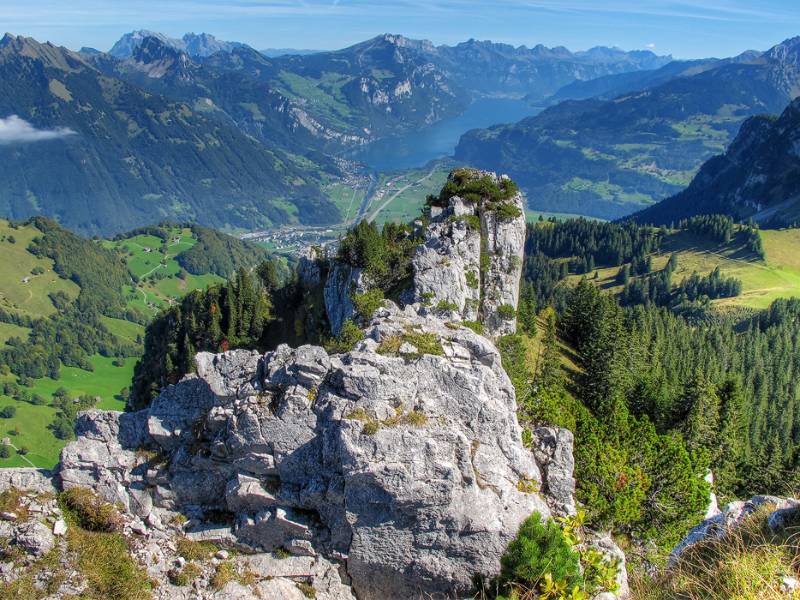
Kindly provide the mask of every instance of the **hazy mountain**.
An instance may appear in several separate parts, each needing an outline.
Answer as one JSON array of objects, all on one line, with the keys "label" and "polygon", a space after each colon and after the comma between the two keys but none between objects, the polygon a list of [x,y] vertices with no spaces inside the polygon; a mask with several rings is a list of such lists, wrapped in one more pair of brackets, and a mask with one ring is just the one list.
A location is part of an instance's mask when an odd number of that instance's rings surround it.
[{"label": "hazy mountain", "polygon": [[566,85],[575,81],[591,80],[606,75],[646,69],[655,69],[671,61],[670,56],[658,56],[649,51],[625,52],[616,48],[594,48],[585,52],[573,53],[562,47],[550,48],[540,45],[530,48],[523,46],[518,47],[473,39],[455,46],[441,46],[435,49],[440,61],[461,85],[479,94],[528,96],[532,101],[539,101]]},{"label": "hazy mountain", "polygon": [[164,218],[187,219],[218,227],[254,227],[293,221],[328,222],[337,219],[336,209],[319,194],[314,167],[276,145],[267,146],[228,123],[212,118],[195,106],[149,93],[120,79],[105,75],[88,63],[84,55],[27,38],[6,35],[0,42],[0,119],[4,119],[0,134],[0,178],[5,183],[0,191],[0,213],[16,219],[40,213],[54,217],[67,226],[86,233],[111,233]]},{"label": "hazy mountain", "polygon": [[565,100],[579,100],[591,98],[611,99],[621,95],[656,86],[678,77],[692,76],[728,64],[740,62],[753,62],[761,56],[760,52],[748,51],[735,57],[726,59],[704,59],[685,61],[672,61],[657,69],[633,71],[604,76],[585,81],[575,81],[563,87],[552,96],[547,99],[548,104],[553,105]]},{"label": "hazy mountain", "polygon": [[260,50],[260,53],[270,58],[273,58],[288,55],[305,55],[316,54],[322,52],[321,50],[286,48],[267,48]]},{"label": "hazy mountain", "polygon": [[[301,125],[326,140],[334,140],[338,143],[355,143],[421,127],[462,112],[476,96],[485,95],[542,98],[576,80],[585,80],[615,73],[657,68],[670,61],[670,57],[660,57],[648,51],[625,52],[615,48],[597,48],[575,54],[565,48],[519,47],[473,40],[454,46],[437,46],[426,40],[414,40],[398,35],[385,34],[341,50],[322,52],[295,52],[261,60],[247,47],[206,43],[222,51],[211,56],[213,67],[237,71],[270,83],[271,88],[293,101],[296,108],[306,113],[300,119]],[[192,52],[187,39],[175,40],[161,34],[140,31],[125,35],[110,53],[118,59],[137,59],[135,50],[147,39],[155,38],[165,45],[184,52],[192,59],[206,64],[209,53]]]},{"label": "hazy mountain", "polygon": [[799,60],[800,38],[795,38],[749,60],[730,60],[715,68],[700,69],[699,73],[668,78],[666,82],[608,100],[595,99],[564,102],[516,124],[469,132],[463,136],[456,151],[457,159],[476,166],[509,173],[526,189],[531,207],[550,211],[578,213],[609,218],[621,217],[680,190],[688,184],[702,163],[713,155],[723,152],[747,117],[766,112],[780,112],[798,94],[800,83]]},{"label": "hazy mountain", "polygon": [[780,117],[758,116],[745,121],[740,131],[726,152],[707,161],[687,189],[635,215],[634,220],[645,223],[662,224],[699,214],[723,213],[744,220],[749,218],[774,225],[797,223],[800,218],[800,98],[790,104]]},{"label": "hazy mountain", "polygon": [[138,30],[123,35],[121,39],[116,42],[108,53],[117,58],[130,58],[134,53],[135,49],[139,47],[146,38],[156,38],[175,49],[184,51],[189,55],[195,57],[206,57],[221,51],[228,52],[247,45],[237,42],[229,42],[218,40],[211,34],[203,33],[199,34],[187,33],[180,39],[172,38],[163,34],[146,30]]}]

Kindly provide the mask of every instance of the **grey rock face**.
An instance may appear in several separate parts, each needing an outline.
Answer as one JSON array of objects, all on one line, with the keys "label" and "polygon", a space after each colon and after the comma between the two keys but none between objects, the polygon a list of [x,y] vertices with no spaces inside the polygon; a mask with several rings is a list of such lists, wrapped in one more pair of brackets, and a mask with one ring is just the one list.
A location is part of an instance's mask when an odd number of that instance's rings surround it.
[{"label": "grey rock face", "polygon": [[[441,302],[454,305],[462,318],[469,321],[481,320],[487,335],[495,337],[516,332],[516,319],[514,315],[518,302],[526,231],[523,196],[519,193],[507,202],[518,209],[519,217],[500,219],[496,212],[457,196],[451,198],[447,207],[443,209],[434,207],[424,243],[418,248],[413,261],[416,302],[425,302],[435,307]],[[480,176],[488,176],[498,180],[495,174],[481,172]],[[486,256],[481,270],[481,253]],[[480,229],[475,227],[476,221],[480,223]]]},{"label": "grey rock face", "polygon": [[450,206],[431,219],[431,223],[426,232],[425,242],[418,247],[413,260],[415,293],[417,301],[430,303],[435,307],[440,301],[454,305],[465,320],[477,321],[480,302],[480,268],[481,236],[480,231],[469,226],[463,217],[467,215],[474,215],[475,208],[457,197],[453,197]]},{"label": "grey rock face", "polygon": [[55,545],[55,541],[54,536],[49,527],[38,521],[34,520],[19,527],[14,538],[14,543],[19,546],[26,552],[36,557],[40,557],[51,551]]},{"label": "grey rock face", "polygon": [[298,268],[298,278],[301,285],[304,289],[311,289],[319,285],[321,281],[320,252],[318,248],[311,246],[300,249]]},{"label": "grey rock face", "polygon": [[352,293],[364,293],[369,289],[362,270],[342,263],[334,262],[326,280],[324,291],[324,298],[326,311],[333,335],[338,336],[344,323],[353,318],[355,312],[352,300]]},{"label": "grey rock face", "polygon": [[33,492],[42,493],[47,492],[54,493],[56,490],[53,480],[53,474],[49,471],[41,469],[31,468],[9,468],[5,469],[0,469],[0,493],[13,487],[22,490],[28,490]]},{"label": "grey rock face", "polygon": [[490,335],[499,336],[511,334],[516,331],[516,317],[505,316],[501,309],[505,307],[515,311],[518,305],[526,229],[524,210],[524,201],[520,193],[510,201],[520,212],[519,216],[509,219],[500,219],[496,213],[488,211],[481,212],[482,229],[486,239],[486,250],[489,256],[489,265],[483,279],[483,296],[482,309],[484,328]]},{"label": "grey rock face", "polygon": [[69,444],[62,450],[59,477],[62,488],[85,487],[93,489],[109,502],[122,504],[129,513],[145,518],[152,510],[152,499],[135,471],[140,461],[134,449],[141,447],[147,438],[147,433],[144,410],[137,413],[121,413],[108,411],[90,410],[80,414],[76,424],[76,441]]},{"label": "grey rock face", "polygon": [[574,497],[576,481],[573,477],[574,463],[573,453],[574,435],[567,429],[552,427],[540,427],[532,430],[533,438],[532,449],[535,457],[543,472],[543,486],[542,490],[554,514],[562,516],[575,514],[576,510]]},{"label": "grey rock face", "polygon": [[[146,442],[157,445],[168,462],[156,468],[138,463],[134,453],[113,439],[124,430],[121,415],[92,412],[81,417],[81,430],[88,433],[65,449],[62,476],[66,486],[83,484],[97,489],[107,498],[130,506],[134,498],[120,490],[139,487],[149,490],[156,510],[179,508],[191,515],[222,509],[235,513],[235,524],[208,539],[230,536],[240,545],[267,550],[281,548],[312,559],[319,554],[346,560],[347,573],[359,598],[413,597],[428,593],[449,597],[469,590],[474,573],[496,574],[500,557],[522,521],[534,511],[551,514],[542,495],[519,490],[542,485],[540,472],[530,452],[522,447],[513,387],[491,342],[464,327],[455,329],[410,307],[402,310],[391,304],[377,312],[364,340],[350,353],[329,357],[320,347],[283,347],[256,359],[251,352],[236,351],[220,355],[199,354],[197,373],[165,391],[147,410],[125,417],[151,433]],[[383,354],[376,350],[422,334],[441,347],[441,355]]]}]

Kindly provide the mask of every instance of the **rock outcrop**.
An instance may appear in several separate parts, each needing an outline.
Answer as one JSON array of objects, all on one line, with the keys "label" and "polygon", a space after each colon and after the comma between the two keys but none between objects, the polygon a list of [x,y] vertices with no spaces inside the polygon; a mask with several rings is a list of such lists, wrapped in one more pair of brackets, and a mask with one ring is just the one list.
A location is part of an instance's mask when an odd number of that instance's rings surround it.
[{"label": "rock outcrop", "polygon": [[[480,319],[492,336],[513,332],[525,228],[520,195],[507,195],[505,209],[494,201],[490,210],[455,196],[435,215],[414,260],[416,301],[402,307],[386,300],[363,325],[362,338],[347,352],[332,355],[319,346],[280,347],[266,354],[244,350],[195,356],[195,372],[164,390],[145,410],[124,414],[94,410],[79,415],[76,440],[63,450],[57,479],[61,489],[89,488],[124,512],[124,531],[151,577],[160,582],[158,598],[189,597],[169,582],[184,565],[176,535],[238,549],[234,568],[257,573],[248,586],[242,577],[217,590],[205,565],[200,570],[192,598],[300,598],[298,585],[312,587],[320,600],[381,600],[385,598],[455,598],[470,593],[475,575],[493,576],[499,572],[501,556],[525,519],[535,511],[545,518],[575,513],[571,432],[553,427],[535,428],[530,449],[523,446],[514,389],[493,343],[462,322]],[[352,314],[352,293],[369,289],[362,270],[333,263],[323,293],[334,334]],[[60,544],[64,524],[53,523],[52,531],[20,529],[18,544],[34,555]],[[316,254],[303,258],[302,280],[313,287],[322,281]],[[594,537],[586,541],[608,554],[620,554],[610,540]],[[16,479],[47,492],[41,474],[25,473]],[[620,569],[621,589],[625,590],[624,561]],[[444,310],[430,302],[456,305]],[[497,185],[504,181],[482,173]],[[229,560],[222,549],[217,561]]]},{"label": "rock outcrop", "polygon": [[[468,200],[457,195],[449,198],[445,207],[431,206],[431,223],[426,231],[424,243],[418,247],[414,260],[414,288],[417,301],[434,305],[452,305],[465,321],[482,321],[486,335],[493,337],[514,333],[516,329],[515,311],[518,304],[526,228],[524,213],[524,200],[519,192],[502,203],[511,209],[502,214],[494,207],[489,209],[489,198]],[[486,177],[496,184],[507,179],[504,175],[499,178],[493,173],[475,172],[474,177]]]},{"label": "rock outcrop", "polygon": [[366,276],[362,269],[334,261],[326,280],[324,290],[324,300],[331,331],[334,336],[338,336],[345,322],[352,319],[354,315],[353,294],[366,292],[369,288]]},{"label": "rock outcrop", "polygon": [[[96,411],[81,416],[80,439],[64,450],[62,472],[65,485],[91,486],[144,519],[164,511],[181,511],[199,520],[222,510],[232,515],[233,525],[197,534],[259,550],[284,550],[301,557],[322,555],[341,559],[358,598],[415,597],[421,594],[452,595],[469,591],[474,573],[497,573],[499,559],[521,522],[534,511],[550,515],[545,498],[535,491],[542,486],[540,471],[531,453],[522,447],[513,389],[492,343],[465,327],[447,326],[441,320],[389,304],[376,315],[364,338],[351,353],[330,357],[321,347],[280,348],[263,356],[247,351],[197,355],[197,374],[168,389],[146,411],[122,416]],[[158,450],[160,466],[140,462],[125,432],[125,423],[146,422],[147,443]],[[137,489],[149,489],[154,505],[148,506],[138,496]]]}]

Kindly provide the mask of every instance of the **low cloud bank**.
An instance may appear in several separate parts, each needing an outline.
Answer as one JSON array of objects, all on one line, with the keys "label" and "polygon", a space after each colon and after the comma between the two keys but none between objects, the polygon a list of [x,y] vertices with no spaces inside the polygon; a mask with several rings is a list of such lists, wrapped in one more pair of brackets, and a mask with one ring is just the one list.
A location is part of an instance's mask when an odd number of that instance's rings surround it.
[{"label": "low cloud bank", "polygon": [[64,138],[69,136],[76,135],[75,131],[66,127],[59,127],[51,129],[39,129],[30,123],[16,115],[12,115],[6,118],[0,118],[0,145],[4,145],[16,143],[29,143]]}]

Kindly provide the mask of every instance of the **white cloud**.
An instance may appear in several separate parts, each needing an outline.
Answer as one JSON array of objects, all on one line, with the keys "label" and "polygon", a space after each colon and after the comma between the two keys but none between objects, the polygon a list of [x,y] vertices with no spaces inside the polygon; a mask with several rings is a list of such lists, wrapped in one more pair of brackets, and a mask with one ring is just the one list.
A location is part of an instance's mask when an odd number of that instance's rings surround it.
[{"label": "white cloud", "polygon": [[30,123],[21,118],[17,115],[12,115],[6,118],[0,118],[0,145],[16,143],[28,143],[62,138],[77,134],[74,130],[64,127],[59,127],[52,129],[38,129]]},{"label": "white cloud", "polygon": [[646,44],[645,48],[651,49],[651,50],[656,48],[656,44],[652,43]]}]

